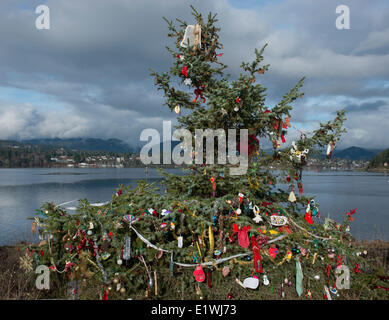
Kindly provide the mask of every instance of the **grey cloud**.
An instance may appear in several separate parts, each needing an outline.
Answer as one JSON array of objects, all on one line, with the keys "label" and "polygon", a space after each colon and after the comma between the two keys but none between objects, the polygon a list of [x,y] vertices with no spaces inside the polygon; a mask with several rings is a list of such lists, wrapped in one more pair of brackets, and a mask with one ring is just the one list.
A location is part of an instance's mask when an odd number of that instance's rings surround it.
[{"label": "grey cloud", "polygon": [[[21,130],[27,135],[68,137],[79,136],[118,137],[134,144],[141,130],[152,125],[161,129],[163,119],[175,119],[176,115],[163,106],[164,101],[149,76],[149,68],[159,71],[166,71],[173,61],[165,49],[166,44],[173,45],[171,39],[167,38],[167,27],[161,16],[174,20],[176,16],[192,22],[189,6],[193,1],[171,0],[167,1],[91,0],[76,1],[64,0],[47,0],[51,12],[52,30],[40,32],[34,28],[35,15],[34,8],[43,1],[33,0],[12,1],[2,0],[0,7],[0,39],[2,46],[0,53],[0,85],[33,90],[49,95],[68,108],[60,113],[39,113],[40,105],[13,105],[13,110],[21,109],[21,120],[11,113],[6,115],[12,126],[0,128],[0,137],[15,135]],[[224,45],[222,61],[228,64],[233,78],[239,75],[241,62],[254,58],[254,49],[268,43],[264,62],[271,64],[269,72],[259,77],[258,81],[268,87],[268,105],[273,106],[303,76],[308,76],[303,89],[306,94],[302,101],[297,101],[292,117],[296,124],[312,126],[325,117],[330,118],[341,102],[353,114],[347,122],[350,131],[358,138],[362,129],[364,134],[357,145],[366,144],[376,140],[376,131],[384,128],[373,128],[370,122],[363,122],[363,112],[352,112],[367,103],[383,101],[389,97],[389,87],[380,84],[389,80],[389,60],[387,36],[388,6],[379,1],[345,0],[341,2],[351,7],[351,30],[338,31],[335,26],[337,0],[316,1],[306,0],[294,0],[270,3],[258,11],[232,8],[226,0],[205,1],[201,0],[193,4],[206,15],[210,10],[218,13],[222,41]],[[372,114],[379,122],[388,110],[383,106],[373,113],[374,105],[370,105]],[[345,141],[353,141],[349,134]],[[388,144],[383,140],[379,140],[382,145]]]}]

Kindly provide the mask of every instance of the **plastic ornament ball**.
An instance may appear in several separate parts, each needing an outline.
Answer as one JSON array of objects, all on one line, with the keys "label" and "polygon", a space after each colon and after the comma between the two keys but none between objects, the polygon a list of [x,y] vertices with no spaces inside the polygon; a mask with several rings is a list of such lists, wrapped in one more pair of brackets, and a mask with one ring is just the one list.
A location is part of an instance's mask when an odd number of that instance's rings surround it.
[{"label": "plastic ornament ball", "polygon": [[115,278],[114,277],[113,282],[114,284],[118,284],[119,283],[119,279]]},{"label": "plastic ornament ball", "polygon": [[228,299],[232,299],[233,296],[231,292],[229,292],[228,295]]},{"label": "plastic ornament ball", "polygon": [[314,278],[316,280],[320,280],[320,275],[315,275]]},{"label": "plastic ornament ball", "polygon": [[288,278],[285,278],[284,281],[285,284],[288,284],[289,281]]},{"label": "plastic ornament ball", "polygon": [[120,290],[120,293],[123,294],[127,291],[126,290],[123,286]]},{"label": "plastic ornament ball", "polygon": [[251,257],[249,256],[247,256],[246,259],[247,261],[251,261]]},{"label": "plastic ornament ball", "polygon": [[108,291],[112,291],[112,287],[110,285],[107,289]]},{"label": "plastic ornament ball", "polygon": [[90,235],[94,234],[93,233],[92,230],[88,230],[87,234]]},{"label": "plastic ornament ball", "polygon": [[117,262],[118,265],[122,265],[123,261],[120,259],[118,259]]}]

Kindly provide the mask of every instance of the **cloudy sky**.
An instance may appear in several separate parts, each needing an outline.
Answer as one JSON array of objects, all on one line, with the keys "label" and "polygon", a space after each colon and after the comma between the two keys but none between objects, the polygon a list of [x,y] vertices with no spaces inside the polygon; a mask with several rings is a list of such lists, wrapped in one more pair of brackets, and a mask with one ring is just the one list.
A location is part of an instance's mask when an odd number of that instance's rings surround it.
[{"label": "cloudy sky", "polygon": [[[139,136],[143,128],[162,128],[162,120],[174,120],[176,115],[163,106],[163,98],[154,86],[148,70],[165,71],[171,66],[172,61],[164,46],[171,43],[163,16],[172,20],[177,17],[193,23],[188,5],[192,4],[205,15],[210,11],[218,14],[222,42],[224,46],[222,61],[229,65],[229,72],[236,78],[240,72],[240,64],[253,58],[254,49],[268,43],[265,53],[265,63],[270,63],[270,70],[258,79],[268,88],[267,106],[275,105],[290,88],[303,76],[307,77],[304,87],[305,97],[296,103],[291,119],[294,126],[309,131],[321,121],[332,119],[336,110],[346,108],[348,133],[342,137],[341,147],[356,146],[375,148],[389,148],[387,135],[389,120],[389,2],[385,0],[179,0],[0,0],[0,139],[19,139],[53,137],[67,138],[80,137],[119,138],[133,145],[140,145]],[[36,30],[35,25],[35,7],[45,3],[50,9],[51,30]],[[336,7],[342,3],[350,8],[350,30],[338,30],[335,25]],[[298,132],[290,132],[289,141],[295,137]]]}]

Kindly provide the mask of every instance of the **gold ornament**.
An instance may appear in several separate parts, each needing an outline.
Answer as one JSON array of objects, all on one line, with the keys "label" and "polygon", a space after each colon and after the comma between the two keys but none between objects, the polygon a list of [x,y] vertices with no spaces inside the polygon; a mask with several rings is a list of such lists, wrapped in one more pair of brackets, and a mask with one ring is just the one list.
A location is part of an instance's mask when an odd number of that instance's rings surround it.
[{"label": "gold ornament", "polygon": [[119,283],[119,279],[118,278],[114,278],[113,281],[114,284],[118,284]]},{"label": "gold ornament", "polygon": [[208,234],[209,232],[209,241],[210,249],[209,249],[211,254],[213,253],[214,249],[214,238],[213,231],[211,225],[209,225]]},{"label": "gold ornament", "polygon": [[37,224],[38,223],[34,222],[33,221],[31,230],[32,234],[35,234],[36,230]]},{"label": "gold ornament", "polygon": [[21,257],[20,256],[20,260],[21,266],[20,267],[27,273],[33,270],[32,262],[33,263],[31,256],[26,252],[25,256]]},{"label": "gold ornament", "polygon": [[127,291],[126,290],[123,286],[120,290],[120,293],[123,294]]}]

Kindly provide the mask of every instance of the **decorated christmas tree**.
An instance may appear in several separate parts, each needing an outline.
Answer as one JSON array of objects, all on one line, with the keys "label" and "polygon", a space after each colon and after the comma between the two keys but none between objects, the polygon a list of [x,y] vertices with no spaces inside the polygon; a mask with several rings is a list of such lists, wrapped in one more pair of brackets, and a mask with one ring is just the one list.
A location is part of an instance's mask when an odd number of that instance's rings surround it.
[{"label": "decorated christmas tree", "polygon": [[[37,227],[41,241],[39,245],[28,247],[23,262],[28,270],[33,265],[47,265],[51,270],[51,281],[64,285],[70,281],[73,295],[80,298],[123,299],[214,299],[303,298],[328,299],[347,296],[353,290],[368,296],[369,266],[364,257],[363,248],[359,247],[349,232],[349,224],[354,218],[355,210],[348,212],[342,225],[328,218],[324,220],[314,199],[304,195],[302,169],[315,150],[326,148],[329,159],[343,130],[344,112],[340,110],[333,121],[320,124],[317,130],[300,134],[300,139],[287,146],[286,138],[288,131],[293,129],[290,112],[294,101],[302,96],[302,78],[274,107],[265,103],[266,89],[259,83],[261,76],[269,71],[269,65],[262,64],[265,47],[255,51],[255,61],[241,63],[242,73],[235,81],[224,70],[228,67],[220,61],[223,51],[219,38],[216,15],[209,14],[206,19],[193,8],[193,23],[178,20],[178,26],[168,20],[169,37],[175,39],[175,49],[167,48],[173,58],[173,65],[167,73],[152,72],[156,87],[164,92],[167,106],[178,115],[178,128],[189,130],[195,136],[196,129],[222,129],[218,142],[227,136],[230,129],[237,129],[236,144],[227,144],[228,155],[247,157],[248,169],[240,174],[231,174],[231,169],[237,168],[239,164],[223,163],[207,163],[207,148],[188,150],[188,143],[177,146],[189,154],[189,162],[183,175],[165,174],[165,193],[157,186],[140,180],[135,188],[120,186],[110,202],[100,206],[92,205],[85,199],[80,201],[76,214],[68,214],[61,207],[51,203],[44,204],[34,219],[33,232]],[[267,154],[262,147],[268,140],[273,146],[273,152]],[[243,128],[248,130],[247,142],[240,133]],[[215,151],[214,160],[221,152],[220,145]]]}]

